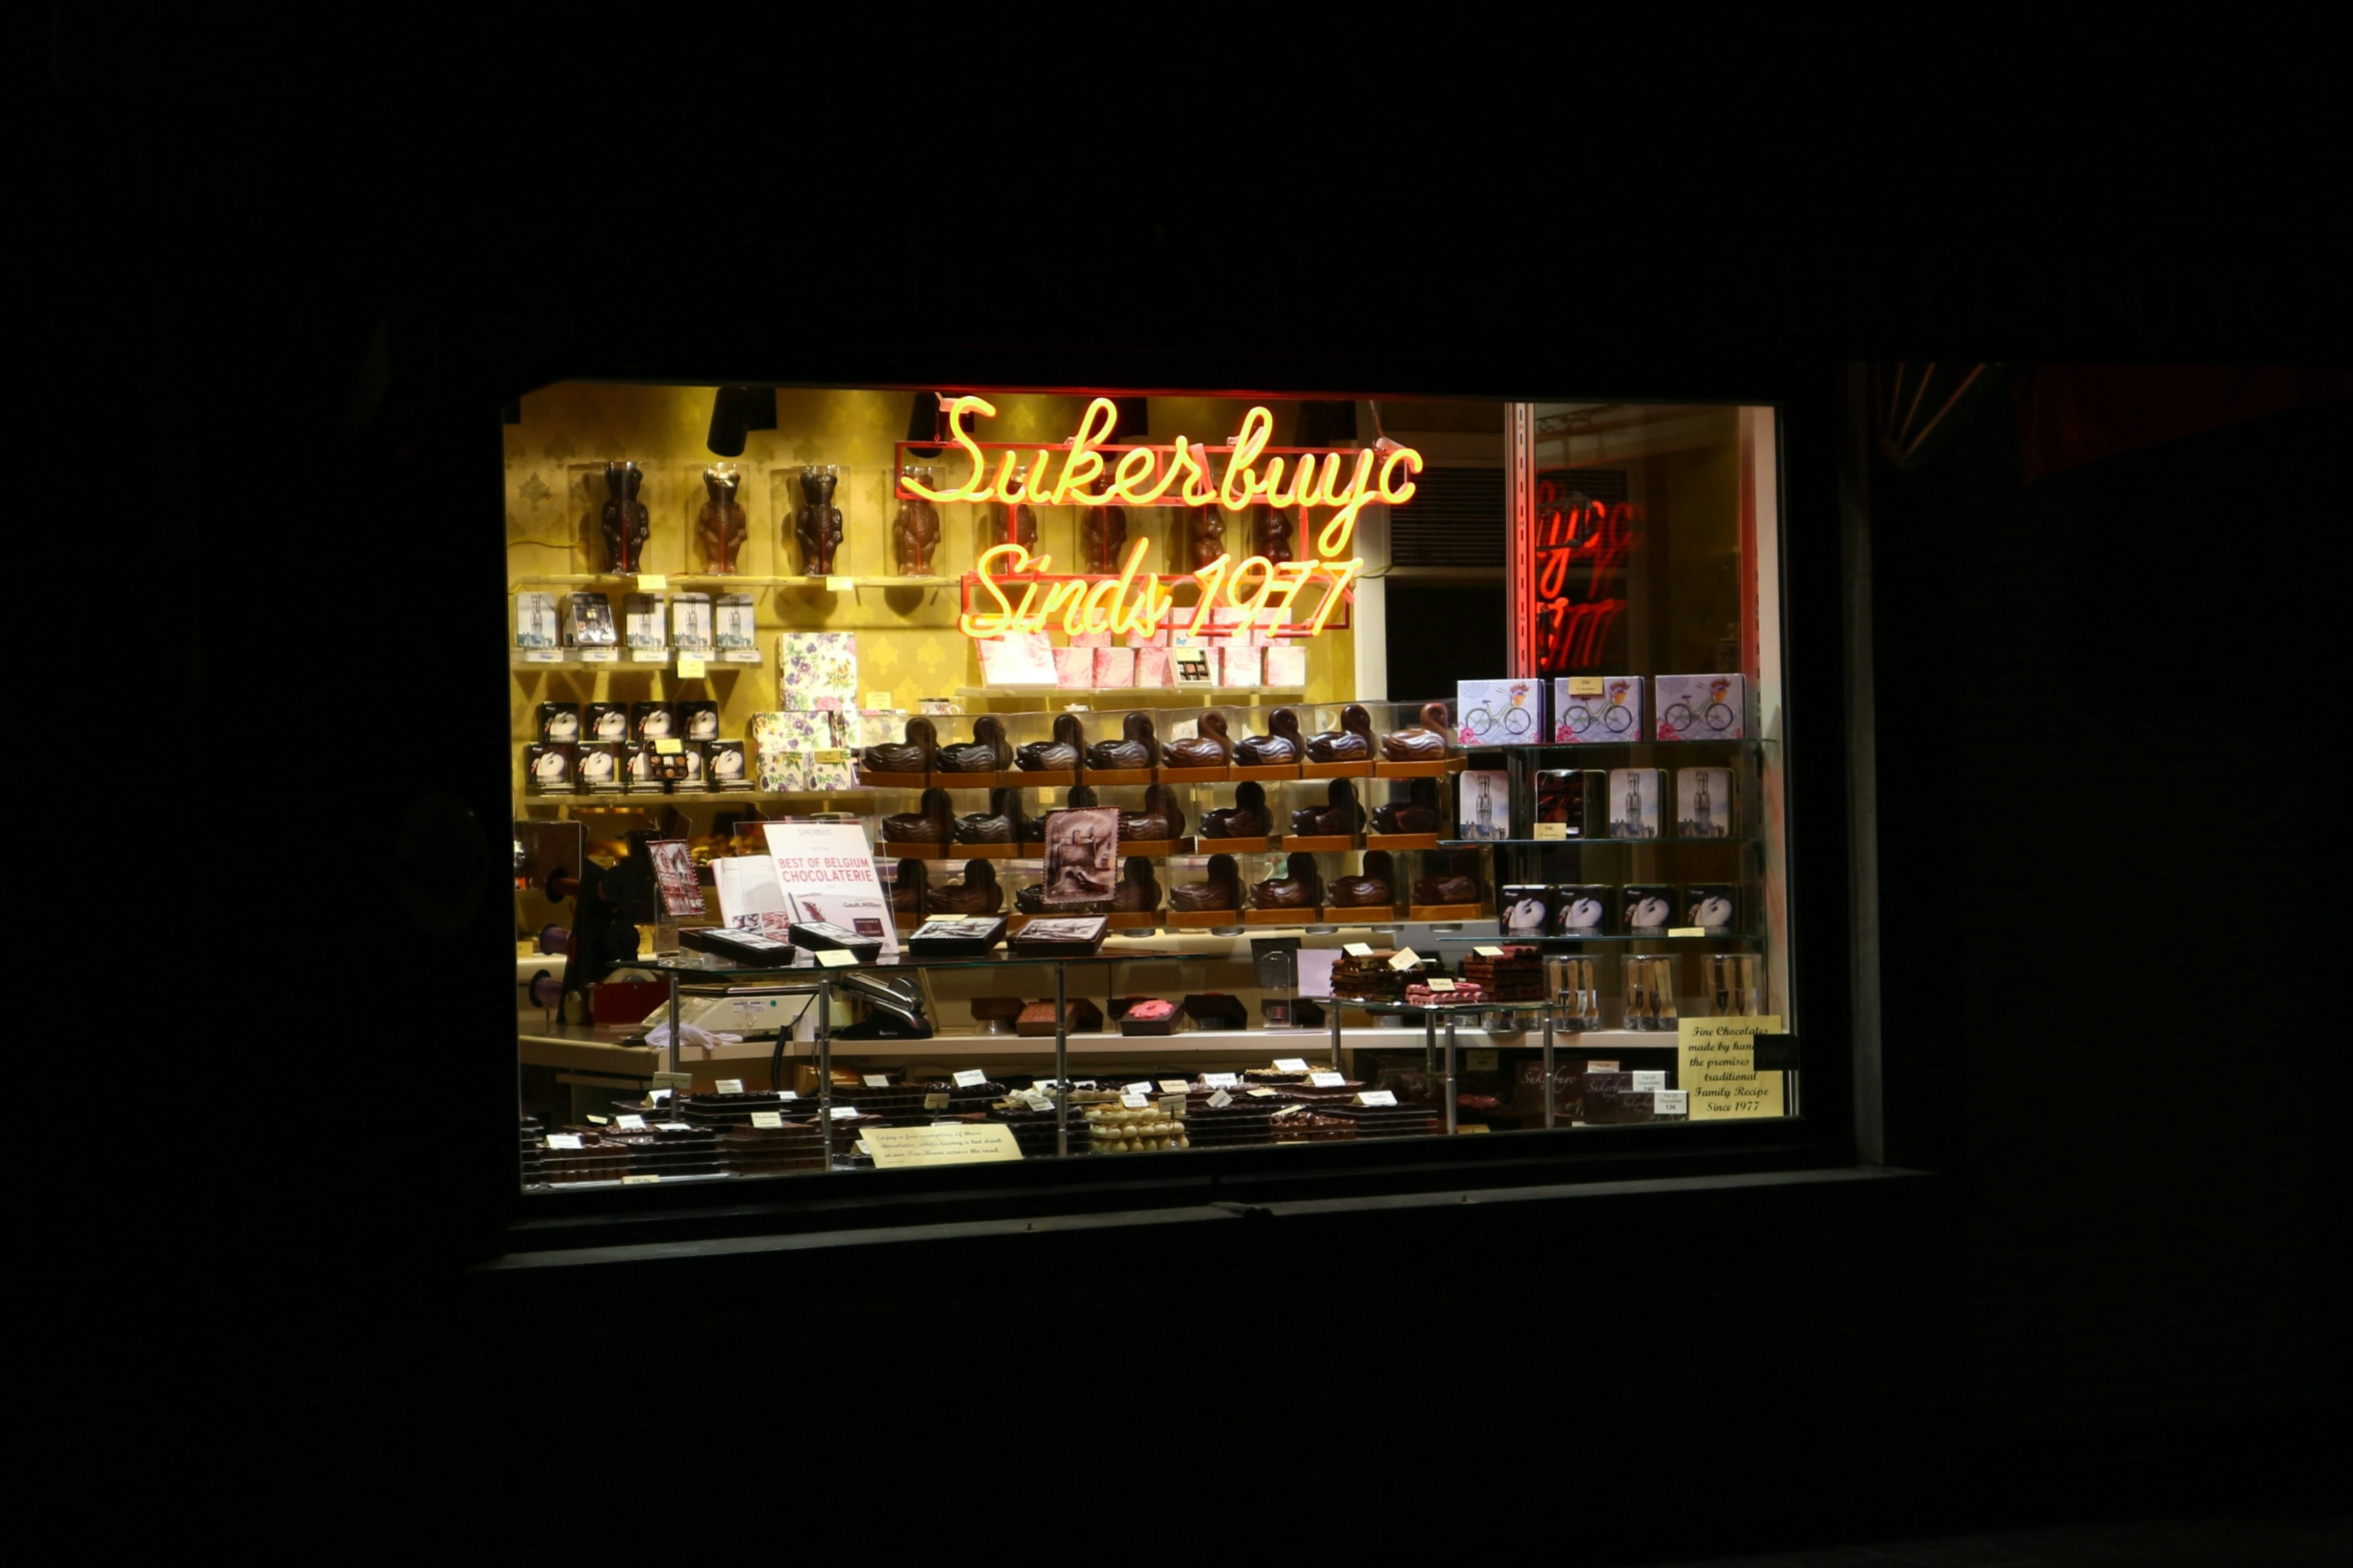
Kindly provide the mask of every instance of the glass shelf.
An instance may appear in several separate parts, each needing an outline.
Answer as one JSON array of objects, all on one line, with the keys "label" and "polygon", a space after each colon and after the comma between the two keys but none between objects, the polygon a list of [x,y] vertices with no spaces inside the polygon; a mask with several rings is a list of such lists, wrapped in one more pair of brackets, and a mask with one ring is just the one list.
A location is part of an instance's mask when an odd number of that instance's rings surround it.
[{"label": "glass shelf", "polygon": [[1599,752],[1622,753],[1639,747],[1661,747],[1684,749],[1698,747],[1730,748],[1756,754],[1778,744],[1772,739],[1722,739],[1704,737],[1689,737],[1677,740],[1640,739],[1569,742],[1527,742],[1506,744],[1461,744],[1460,749],[1462,752],[1483,754],[1537,753],[1551,755],[1570,755]]},{"label": "glass shelf", "polygon": [[822,969],[807,950],[796,950],[794,963],[771,966],[738,965],[709,954],[687,953],[628,961],[618,967],[647,970],[688,978],[795,982],[819,976],[920,969],[980,969],[1052,966],[1058,964],[1226,960],[1229,955],[1225,950],[1190,950],[1152,947],[1126,948],[1107,943],[1093,953],[1019,954],[1005,952],[953,957],[883,953],[874,961]]},{"label": "glass shelf", "polygon": [[978,688],[958,687],[955,693],[960,701],[1049,697],[1077,699],[1109,698],[1180,703],[1198,697],[1226,701],[1241,697],[1268,697],[1284,700],[1304,699],[1305,687],[1063,687],[1052,685],[1008,685]]},{"label": "glass shelf", "polygon": [[[666,578],[665,592],[671,588],[757,588],[800,587],[824,590],[829,578],[825,574],[647,574]],[[638,591],[638,574],[574,574],[529,575],[512,580],[509,592],[537,587],[599,587],[632,592]],[[961,579],[949,576],[860,575],[835,573],[831,577],[847,580],[853,587],[945,587],[956,584]]]},{"label": "glass shelf", "polygon": [[1740,932],[1710,932],[1701,935],[1672,935],[1666,934],[1561,936],[1498,935],[1471,936],[1438,935],[1440,944],[1454,944],[1546,946],[1573,946],[1587,943],[1645,943],[1716,942],[1763,942],[1763,935]]},{"label": "glass shelf", "polygon": [[1419,1017],[1427,1015],[1506,1013],[1540,1016],[1553,1005],[1549,1000],[1515,1001],[1506,1002],[1493,1000],[1420,1005],[1409,1003],[1324,996],[1309,998],[1324,1006],[1353,1009],[1377,1016]]},{"label": "glass shelf", "polygon": [[1695,845],[1759,845],[1764,841],[1753,837],[1624,838],[1601,837],[1556,839],[1513,838],[1471,839],[1440,839],[1440,848],[1511,847],[1574,848],[1599,846],[1641,847]]}]

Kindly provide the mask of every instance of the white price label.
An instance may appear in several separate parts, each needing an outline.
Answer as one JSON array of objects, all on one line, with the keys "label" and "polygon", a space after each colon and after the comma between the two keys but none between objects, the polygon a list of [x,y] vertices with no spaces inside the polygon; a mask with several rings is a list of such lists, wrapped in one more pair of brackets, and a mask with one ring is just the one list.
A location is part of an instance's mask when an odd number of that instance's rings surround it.
[{"label": "white price label", "polygon": [[1662,1070],[1637,1070],[1632,1075],[1632,1089],[1636,1092],[1658,1092],[1666,1090],[1666,1073]]},{"label": "white price label", "polygon": [[1688,1115],[1688,1090],[1680,1090],[1660,1091],[1654,1095],[1654,1112],[1658,1114],[1675,1115]]},{"label": "white price label", "polygon": [[1228,1072],[1204,1073],[1201,1079],[1205,1086],[1213,1089],[1229,1089],[1239,1087],[1239,1079],[1237,1074]]},{"label": "white price label", "polygon": [[618,649],[615,647],[592,647],[579,650],[581,660],[584,664],[617,663]]},{"label": "white price label", "polygon": [[891,1086],[888,1074],[863,1074],[862,1082],[866,1087],[879,1089],[887,1089]]},{"label": "white price label", "polygon": [[1121,1103],[1124,1107],[1131,1109],[1144,1109],[1150,1103],[1145,1094],[1130,1090],[1121,1094]]},{"label": "white price label", "polygon": [[1338,1072],[1315,1072],[1310,1074],[1309,1080],[1312,1087],[1322,1088],[1335,1088],[1343,1087],[1346,1081],[1344,1075]]},{"label": "white price label", "polygon": [[1455,989],[1456,983],[1451,978],[1439,976],[1430,978],[1427,983],[1429,988],[1433,992],[1441,993],[1450,992]]},{"label": "white price label", "polygon": [[781,1101],[788,1101],[795,1100],[799,1098],[797,1091],[786,1090],[780,1091],[777,1097]]},{"label": "white price label", "polygon": [[950,1105],[950,1095],[945,1092],[933,1092],[925,1095],[923,1100],[923,1108],[928,1110],[945,1110]]},{"label": "white price label", "polygon": [[833,968],[855,966],[859,961],[856,954],[851,951],[841,949],[817,950],[814,957],[820,967]]},{"label": "white price label", "polygon": [[1233,1096],[1224,1088],[1219,1088],[1208,1100],[1207,1104],[1212,1108],[1222,1108],[1233,1103]]},{"label": "white price label", "polygon": [[1124,1085],[1124,1091],[1128,1094],[1143,1094],[1148,1092],[1154,1086],[1149,1080],[1139,1080]]},{"label": "white price label", "polygon": [[1271,1089],[1263,1088],[1252,1088],[1246,1091],[1249,1096],[1259,1098],[1271,1098],[1274,1096],[1276,1091]]},{"label": "white price label", "polygon": [[658,1184],[662,1178],[659,1173],[628,1174],[622,1177],[622,1184]]},{"label": "white price label", "polygon": [[784,1122],[781,1113],[776,1111],[755,1111],[751,1114],[751,1124],[754,1129],[777,1130],[783,1128]]},{"label": "white price label", "polygon": [[1402,971],[1418,967],[1421,962],[1417,953],[1409,948],[1398,951],[1389,961],[1389,965],[1392,969]]},{"label": "white price label", "polygon": [[1375,951],[1370,944],[1359,942],[1345,943],[1343,947],[1343,952],[1350,956],[1360,957],[1371,957]]},{"label": "white price label", "polygon": [[1158,1080],[1157,1087],[1165,1094],[1183,1096],[1187,1092],[1189,1086],[1185,1080],[1177,1079]]},{"label": "white price label", "polygon": [[978,1069],[966,1069],[954,1072],[953,1082],[957,1088],[972,1088],[980,1086],[987,1080],[985,1071]]},{"label": "white price label", "polygon": [[617,1119],[617,1126],[623,1131],[640,1131],[646,1130],[647,1124],[642,1115],[637,1114],[622,1114]]},{"label": "white price label", "polygon": [[580,1151],[584,1146],[580,1134],[550,1134],[546,1140],[546,1147],[552,1150]]},{"label": "white price label", "polygon": [[654,1124],[656,1130],[667,1131],[686,1132],[694,1131],[691,1124],[681,1121],[664,1121]]},{"label": "white price label", "polygon": [[607,1126],[611,1124],[609,1118],[591,1113],[586,1117],[587,1121],[598,1126]]},{"label": "white price label", "polygon": [[715,1089],[719,1094],[741,1094],[745,1092],[744,1080],[737,1079],[723,1079],[716,1080]]},{"label": "white price label", "polygon": [[1307,1062],[1303,1058],[1276,1058],[1273,1063],[1274,1068],[1280,1071],[1296,1073],[1303,1073],[1308,1070]]},{"label": "white price label", "polygon": [[562,662],[562,653],[560,649],[543,648],[524,649],[524,661],[528,663],[547,664],[558,664]]},{"label": "white price label", "polygon": [[1360,1092],[1356,1098],[1360,1104],[1369,1107],[1394,1107],[1398,1103],[1394,1091],[1372,1090]]},{"label": "white price label", "polygon": [[838,1120],[854,1117],[859,1114],[857,1108],[850,1106],[839,1106],[829,1108],[830,1119]]},{"label": "white price label", "polygon": [[1481,945],[1474,948],[1474,952],[1479,955],[1492,957],[1500,957],[1504,956],[1503,947],[1492,945]]}]

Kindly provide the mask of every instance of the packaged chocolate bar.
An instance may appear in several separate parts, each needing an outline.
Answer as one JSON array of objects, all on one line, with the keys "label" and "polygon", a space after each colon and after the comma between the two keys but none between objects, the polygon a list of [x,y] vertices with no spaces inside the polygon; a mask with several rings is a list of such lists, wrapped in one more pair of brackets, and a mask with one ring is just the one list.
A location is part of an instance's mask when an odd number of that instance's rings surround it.
[{"label": "packaged chocolate bar", "polygon": [[782,967],[793,964],[797,949],[790,942],[781,942],[752,931],[723,927],[686,928],[678,932],[681,946],[715,956],[726,962],[762,967]]},{"label": "packaged chocolate bar", "polygon": [[871,962],[880,954],[881,942],[845,927],[823,921],[795,921],[788,928],[789,938],[795,945],[814,951],[833,950],[850,952],[861,962]]},{"label": "packaged chocolate bar", "polygon": [[628,704],[616,701],[593,701],[586,704],[584,737],[593,741],[627,741],[630,739]]},{"label": "packaged chocolate bar", "polygon": [[1092,953],[1101,945],[1109,926],[1105,916],[1035,918],[1008,939],[1008,948],[1017,953]]},{"label": "packaged chocolate bar", "polygon": [[747,789],[750,785],[745,744],[741,740],[713,740],[705,744],[705,760],[709,787],[718,791]]},{"label": "packaged chocolate bar", "polygon": [[1002,915],[987,917],[934,917],[925,921],[908,939],[909,952],[917,956],[943,957],[976,956],[987,953],[1004,939],[1008,921]]},{"label": "packaged chocolate bar", "polygon": [[580,705],[576,703],[549,702],[538,706],[538,740],[549,743],[572,743],[582,740]]},{"label": "packaged chocolate bar", "polygon": [[572,745],[534,742],[525,748],[525,792],[533,795],[566,795],[575,793],[575,749]]},{"label": "packaged chocolate bar", "polygon": [[681,738],[671,703],[665,701],[647,700],[630,703],[629,711],[630,739],[645,742]]},{"label": "packaged chocolate bar", "polygon": [[708,700],[681,700],[672,703],[675,722],[681,739],[708,741],[718,738],[720,716],[718,702]]},{"label": "packaged chocolate bar", "polygon": [[581,744],[575,750],[578,788],[596,793],[621,793],[628,785],[621,742],[592,742]]},{"label": "packaged chocolate bar", "polygon": [[1680,925],[1702,928],[1712,935],[1730,934],[1737,923],[1738,889],[1735,884],[1716,883],[1696,883],[1684,887]]}]

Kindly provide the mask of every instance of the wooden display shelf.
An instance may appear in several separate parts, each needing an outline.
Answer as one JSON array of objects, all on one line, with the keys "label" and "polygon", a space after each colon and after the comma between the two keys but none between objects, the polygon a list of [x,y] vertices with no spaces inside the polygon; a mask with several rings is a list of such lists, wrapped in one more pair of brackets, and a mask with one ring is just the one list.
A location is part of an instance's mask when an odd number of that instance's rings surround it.
[{"label": "wooden display shelf", "polygon": [[1160,858],[1194,853],[1194,840],[1189,837],[1155,840],[1120,840],[1117,846],[1117,856],[1123,859],[1132,857]]},{"label": "wooden display shelf", "polygon": [[[1163,918],[1159,910],[1119,911],[1108,911],[1101,917],[1107,921],[1107,930],[1122,931],[1152,931],[1157,930]],[[1008,936],[1017,933],[1030,921],[1041,919],[1082,918],[1089,917],[1055,914],[1017,913],[1008,916]]]},{"label": "wooden display shelf", "polygon": [[1343,762],[1303,762],[1299,766],[1299,776],[1306,779],[1367,778],[1372,776],[1373,763],[1370,759]]},{"label": "wooden display shelf", "polygon": [[1194,841],[1197,854],[1225,854],[1246,855],[1275,852],[1282,840],[1277,835],[1256,837],[1218,837],[1198,835]]},{"label": "wooden display shelf", "polygon": [[1298,780],[1301,776],[1301,763],[1295,763],[1271,764],[1230,764],[1228,771],[1230,782],[1279,782]]},{"label": "wooden display shelf", "polygon": [[973,843],[955,842],[946,847],[951,853],[942,858],[947,859],[965,859],[1008,860],[1039,858],[1043,852],[1042,846],[1018,843]]},{"label": "wooden display shelf", "polygon": [[[882,857],[895,858],[912,858],[928,861],[949,861],[959,858],[956,845],[934,842],[902,842],[884,839],[876,851]],[[986,858],[965,855],[963,858]]]},{"label": "wooden display shelf", "polygon": [[860,786],[865,788],[920,791],[929,787],[930,774],[923,773],[870,772],[860,767],[858,773]]},{"label": "wooden display shelf", "polygon": [[1403,834],[1376,834],[1368,832],[1365,837],[1364,847],[1368,850],[1403,851],[1411,850],[1433,850],[1438,847],[1439,837],[1436,833]]},{"label": "wooden display shelf", "polygon": [[1155,770],[1158,783],[1173,785],[1187,784],[1212,784],[1229,782],[1231,772],[1229,764],[1211,767],[1184,768],[1161,767]]},{"label": "wooden display shelf", "polygon": [[1281,839],[1284,852],[1325,853],[1343,853],[1359,847],[1354,835],[1332,836],[1312,836],[1286,835]]},{"label": "wooden display shelf", "polygon": [[1242,697],[1304,698],[1305,687],[1218,686],[1094,687],[1030,684],[955,689],[958,700],[965,701],[1051,697],[1067,700],[1090,699],[1128,699],[1139,701],[1152,700],[1161,704],[1181,703],[1202,698],[1222,700]]},{"label": "wooden display shelf", "polygon": [[1324,905],[1324,923],[1346,926],[1360,925],[1380,925],[1398,923],[1401,918],[1398,906],[1393,904],[1382,906],[1350,906]]},{"label": "wooden display shelf", "polygon": [[1085,768],[1081,771],[1080,782],[1089,785],[1108,787],[1114,786],[1146,785],[1155,782],[1156,767],[1104,769]]},{"label": "wooden display shelf", "polygon": [[1292,909],[1252,909],[1243,911],[1243,924],[1253,927],[1282,926],[1301,927],[1324,923],[1319,906]]},{"label": "wooden display shelf", "polygon": [[1165,915],[1165,922],[1169,930],[1208,930],[1222,927],[1240,927],[1245,923],[1243,918],[1245,911],[1238,910],[1178,910],[1172,909]]},{"label": "wooden display shelf", "polygon": [[1467,767],[1467,759],[1457,754],[1446,758],[1428,761],[1377,761],[1374,765],[1374,777],[1388,779],[1437,778],[1461,772]]},{"label": "wooden display shelf", "polygon": [[1082,770],[1077,768],[1025,770],[1017,768],[1003,774],[1007,787],[1064,788],[1074,787],[1082,782]]},{"label": "wooden display shelf", "polygon": [[995,770],[974,772],[949,771],[935,768],[930,773],[928,787],[953,790],[995,789],[1014,781],[1018,775],[1009,771]]},{"label": "wooden display shelf", "polygon": [[1435,923],[1470,921],[1485,918],[1485,912],[1479,904],[1409,905],[1409,918],[1411,923]]}]

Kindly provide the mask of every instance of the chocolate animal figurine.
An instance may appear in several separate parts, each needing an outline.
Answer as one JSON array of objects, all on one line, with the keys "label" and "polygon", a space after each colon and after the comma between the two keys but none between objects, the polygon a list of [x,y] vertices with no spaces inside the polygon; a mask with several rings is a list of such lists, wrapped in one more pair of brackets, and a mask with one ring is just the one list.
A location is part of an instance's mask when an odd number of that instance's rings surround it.
[{"label": "chocolate animal figurine", "polygon": [[643,549],[649,537],[649,511],[638,498],[644,474],[635,462],[607,462],[605,474],[609,494],[602,510],[601,530],[607,549],[609,572],[617,574],[634,574],[641,569]]},{"label": "chocolate animal figurine", "polygon": [[1268,717],[1269,734],[1261,736],[1249,736],[1236,742],[1233,760],[1237,765],[1277,765],[1300,761],[1304,750],[1296,714],[1290,708],[1276,708]]},{"label": "chocolate animal figurine", "polygon": [[1412,887],[1412,903],[1424,905],[1452,904],[1477,904],[1481,898],[1481,886],[1477,873],[1477,854],[1472,852],[1455,855],[1451,870],[1435,876],[1417,879]]},{"label": "chocolate animal figurine", "polygon": [[1120,570],[1127,542],[1127,526],[1125,508],[1107,506],[1086,509],[1084,515],[1082,540],[1088,572],[1100,574],[1115,574]]},{"label": "chocolate animal figurine", "polygon": [[1033,508],[1026,502],[1006,503],[1001,500],[982,503],[977,520],[983,549],[1000,544],[1017,544],[1034,552],[1039,540],[1039,526]]},{"label": "chocolate animal figurine", "polygon": [[1012,764],[1012,749],[1005,737],[1003,721],[993,715],[982,715],[975,720],[973,742],[941,747],[934,762],[936,772],[965,773],[1002,771]]},{"label": "chocolate animal figurine", "polygon": [[1216,838],[1256,838],[1265,837],[1271,826],[1264,790],[1258,783],[1245,781],[1236,788],[1234,806],[1206,812],[1198,827],[1201,837]]},{"label": "chocolate animal figurine", "polygon": [[881,818],[882,836],[886,841],[897,843],[945,845],[952,842],[954,819],[952,801],[944,789],[923,790],[917,811],[892,815]]},{"label": "chocolate animal figurine", "polygon": [[1068,793],[1065,802],[1066,806],[1073,809],[1096,807],[1099,804],[1096,791],[1092,786],[1082,784],[1072,787]]},{"label": "chocolate animal figurine", "polygon": [[1001,787],[990,792],[989,812],[966,815],[957,820],[954,831],[955,842],[996,844],[1036,843],[1042,840],[1042,824],[1021,815],[1019,790]]},{"label": "chocolate animal figurine", "polygon": [[927,772],[938,749],[935,727],[928,717],[910,717],[904,724],[904,743],[871,744],[864,750],[863,763],[868,770],[880,773],[921,773]]},{"label": "chocolate animal figurine", "polygon": [[844,538],[843,513],[832,503],[839,475],[828,467],[807,467],[801,470],[799,480],[805,502],[796,517],[796,535],[801,550],[804,575],[818,576],[833,574],[835,552]]},{"label": "chocolate animal figurine", "polygon": [[1130,813],[1124,810],[1120,813],[1118,836],[1121,842],[1154,842],[1173,839],[1182,836],[1185,818],[1173,790],[1166,784],[1153,784],[1146,789],[1144,805],[1139,812]]},{"label": "chocolate animal figurine", "polygon": [[[892,522],[892,541],[897,574],[903,576],[929,576],[933,573],[932,553],[941,542],[942,531],[939,517],[932,503],[916,496],[902,500]],[[908,468],[902,471],[932,489],[937,489],[934,470],[927,468]]]},{"label": "chocolate animal figurine", "polygon": [[1003,893],[991,861],[981,859],[967,861],[961,882],[945,884],[930,891],[929,901],[934,912],[965,915],[996,913],[1003,905]]},{"label": "chocolate animal figurine", "polygon": [[699,514],[697,528],[704,547],[709,569],[715,574],[732,574],[735,569],[737,554],[748,535],[748,523],[738,496],[742,477],[740,472],[732,468],[706,469],[703,476],[707,499]]},{"label": "chocolate animal figurine", "polygon": [[1327,887],[1326,903],[1337,908],[1393,908],[1395,878],[1390,855],[1386,851],[1369,851],[1363,858],[1363,867],[1359,873],[1337,879]]},{"label": "chocolate animal figurine", "polygon": [[1123,721],[1123,738],[1117,741],[1099,741],[1088,747],[1085,755],[1087,768],[1104,771],[1151,767],[1157,762],[1158,751],[1152,721],[1147,714],[1131,711]]},{"label": "chocolate animal figurine", "polygon": [[1225,525],[1222,515],[1215,505],[1200,507],[1191,514],[1188,525],[1189,552],[1192,570],[1200,571],[1229,552],[1224,540]]},{"label": "chocolate animal figurine", "polygon": [[1233,749],[1225,717],[1217,710],[1204,711],[1198,722],[1198,733],[1194,737],[1166,742],[1162,749],[1161,766],[1167,768],[1208,768],[1223,766],[1229,761]]},{"label": "chocolate animal figurine", "polygon": [[1284,910],[1315,908],[1322,900],[1322,886],[1316,863],[1313,854],[1298,853],[1288,857],[1284,877],[1269,879],[1251,886],[1253,908]]},{"label": "chocolate animal figurine", "polygon": [[1300,837],[1351,836],[1364,825],[1364,816],[1350,779],[1331,779],[1325,806],[1295,809],[1291,816],[1291,833]]},{"label": "chocolate animal figurine", "polygon": [[1382,758],[1390,761],[1431,761],[1442,758],[1449,752],[1448,732],[1451,725],[1443,703],[1429,703],[1420,709],[1417,724],[1384,735],[1380,742]]},{"label": "chocolate animal figurine", "polygon": [[1288,563],[1295,558],[1293,543],[1293,532],[1290,519],[1265,503],[1259,503],[1253,510],[1253,534],[1256,552],[1273,563]]},{"label": "chocolate animal figurine", "polygon": [[1080,764],[1085,746],[1082,726],[1077,715],[1066,712],[1057,716],[1053,722],[1053,740],[1026,743],[1017,750],[1015,759],[1017,768],[1026,771],[1076,769]]},{"label": "chocolate animal figurine", "polygon": [[1124,862],[1123,878],[1114,889],[1112,906],[1114,910],[1124,912],[1139,912],[1155,910],[1159,907],[1161,892],[1151,860],[1142,857],[1131,857]]},{"label": "chocolate animal figurine", "polygon": [[1377,808],[1372,815],[1372,831],[1383,834],[1427,834],[1438,832],[1440,818],[1435,781],[1427,777],[1411,780],[1407,801],[1388,803]]},{"label": "chocolate animal figurine", "polygon": [[928,873],[926,864],[921,858],[902,858],[898,864],[892,896],[892,908],[895,913],[920,920],[928,916]]},{"label": "chocolate animal figurine", "polygon": [[1232,855],[1213,855],[1206,869],[1205,881],[1171,887],[1168,904],[1173,910],[1197,911],[1240,909],[1241,894],[1238,865]]},{"label": "chocolate animal figurine", "polygon": [[1113,909],[1111,900],[1085,900],[1048,904],[1044,897],[1046,889],[1042,883],[1017,889],[1014,900],[1016,911],[1028,914],[1066,916],[1107,913]]},{"label": "chocolate animal figurine", "polygon": [[1324,763],[1366,760],[1373,755],[1370,713],[1362,705],[1350,703],[1343,710],[1340,730],[1320,732],[1307,741],[1307,756],[1310,761]]}]

